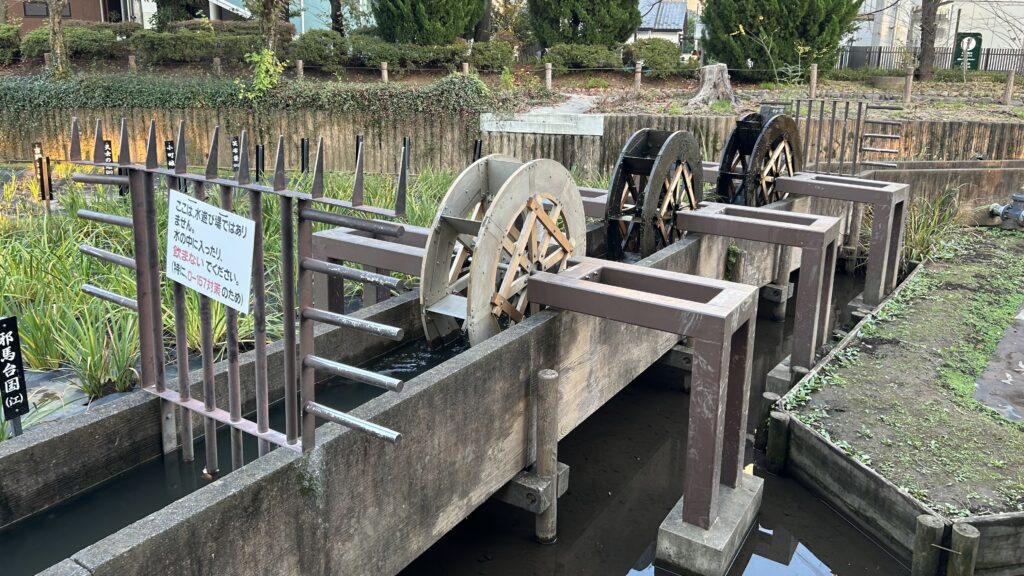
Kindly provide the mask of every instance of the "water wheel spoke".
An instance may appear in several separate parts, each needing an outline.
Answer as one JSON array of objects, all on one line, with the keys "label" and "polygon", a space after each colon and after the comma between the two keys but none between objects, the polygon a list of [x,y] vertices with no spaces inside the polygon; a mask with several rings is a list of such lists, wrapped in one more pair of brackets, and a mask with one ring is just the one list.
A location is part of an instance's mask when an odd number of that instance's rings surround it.
[{"label": "water wheel spoke", "polygon": [[684,180],[687,198],[691,210],[696,210],[698,204],[695,198],[693,176],[689,166],[684,164]]},{"label": "water wheel spoke", "polygon": [[494,306],[493,314],[497,317],[503,313],[508,316],[511,321],[517,323],[521,322],[524,318],[524,314],[521,312],[503,296],[499,293],[495,293],[492,299],[492,303]]},{"label": "water wheel spoke", "polygon": [[556,220],[553,220],[549,214],[543,210],[539,203],[533,197],[527,202],[532,212],[555,241],[559,243],[566,251],[572,251],[574,247],[573,243],[569,239],[558,227]]}]

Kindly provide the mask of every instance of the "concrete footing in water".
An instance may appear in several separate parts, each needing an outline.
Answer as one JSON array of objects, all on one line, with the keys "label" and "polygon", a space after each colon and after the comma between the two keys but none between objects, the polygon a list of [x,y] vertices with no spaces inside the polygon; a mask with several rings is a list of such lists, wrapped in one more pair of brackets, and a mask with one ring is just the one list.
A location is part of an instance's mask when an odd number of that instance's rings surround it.
[{"label": "concrete footing in water", "polygon": [[755,520],[761,504],[764,483],[763,479],[744,473],[740,483],[735,490],[721,485],[719,496],[719,516],[708,531],[684,522],[682,512],[685,502],[680,499],[659,527],[656,549],[655,565],[683,576],[725,576]]}]

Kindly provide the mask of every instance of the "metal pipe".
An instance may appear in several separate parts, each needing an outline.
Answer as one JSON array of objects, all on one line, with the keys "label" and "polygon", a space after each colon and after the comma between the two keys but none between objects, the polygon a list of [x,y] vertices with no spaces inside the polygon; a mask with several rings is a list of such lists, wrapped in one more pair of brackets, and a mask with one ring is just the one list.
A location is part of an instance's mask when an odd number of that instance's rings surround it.
[{"label": "metal pipe", "polygon": [[[232,423],[237,423],[241,421],[242,409],[238,336],[238,311],[226,306],[225,312],[226,318],[226,343],[228,362],[228,379],[229,411]],[[231,439],[231,447],[232,469],[237,470],[244,465],[243,433],[239,428],[232,426],[230,435]],[[220,209],[230,212],[233,210],[233,189],[227,185],[220,185]]]},{"label": "metal pipe", "polygon": [[286,416],[286,437],[289,444],[296,444],[298,437],[298,430],[297,426],[298,410],[296,370],[295,315],[295,258],[293,198],[285,196],[279,197],[281,217],[282,283],[283,330],[284,364],[285,408]]},{"label": "metal pipe", "polygon": [[[176,346],[176,359],[178,390],[181,400],[188,401],[191,397],[188,357],[188,346],[186,328],[186,304],[185,287],[174,281],[172,286],[174,311]],[[194,461],[194,445],[192,411],[182,407],[180,433],[183,459],[186,463]]]},{"label": "metal pipe", "polygon": [[86,244],[80,244],[79,251],[84,254],[95,257],[110,263],[128,268],[132,270],[136,270],[136,261],[132,258]]},{"label": "metal pipe", "polygon": [[[315,401],[315,368],[307,362],[315,357],[314,322],[304,313],[300,315],[299,356],[302,360],[300,381],[301,399],[304,405]],[[300,263],[312,259],[312,244],[313,222],[301,215],[309,208],[310,201],[300,200],[298,204],[298,256]],[[312,291],[313,273],[310,269],[299,266],[299,308],[303,313],[313,305]],[[303,412],[301,432],[303,453],[312,450],[315,445],[315,417],[307,412]],[[292,349],[288,349],[289,354],[293,355]]]},{"label": "metal pipe", "polygon": [[114,175],[87,173],[75,173],[70,176],[73,182],[84,184],[89,184],[111,186],[126,186],[130,185],[129,176],[121,175]]},{"label": "metal pipe", "polygon": [[[266,304],[264,237],[262,202],[262,192],[255,190],[249,190],[250,217],[253,221],[255,230],[254,243],[254,255],[252,268],[254,341],[255,359],[254,365],[255,375],[256,417],[258,433],[266,433],[269,429],[269,405],[267,355]],[[261,437],[258,442],[258,453],[261,457],[270,451],[270,443]]]},{"label": "metal pipe", "polygon": [[109,302],[137,311],[138,311],[138,304],[136,300],[105,290],[89,284],[83,284],[81,288],[82,292]]},{"label": "metal pipe", "polygon": [[350,415],[310,401],[305,407],[305,411],[312,415],[370,435],[396,445],[400,443],[401,439],[400,433]]},{"label": "metal pipe", "polygon": [[303,368],[311,371],[320,370],[330,373],[334,375],[395,392],[401,392],[404,385],[403,381],[395,378],[378,374],[374,372],[337,362],[313,355],[308,355],[303,358]]},{"label": "metal pipe", "polygon": [[547,509],[535,516],[535,535],[539,542],[547,544],[554,543],[557,539],[557,504],[559,489],[558,484],[557,463],[559,374],[550,368],[539,371],[537,383],[536,454],[535,473],[551,484],[551,501]]},{"label": "metal pipe", "polygon": [[404,225],[378,220],[368,220],[304,207],[299,214],[301,218],[330,225],[344,227],[386,236],[399,237],[405,233]]},{"label": "metal pipe", "polygon": [[400,328],[352,317],[315,308],[307,307],[302,310],[303,319],[325,323],[340,327],[353,329],[389,339],[395,341],[400,341],[404,339],[404,330]]},{"label": "metal pipe", "polygon": [[[217,407],[216,402],[214,372],[213,367],[214,359],[211,304],[209,298],[199,294],[201,345],[203,384],[204,408],[207,413],[214,411]],[[215,475],[219,472],[218,449],[218,441],[216,433],[216,421],[207,414],[204,421],[204,430],[206,450],[206,474]],[[200,182],[194,182],[194,196],[200,200],[205,200],[204,184]]]},{"label": "metal pipe", "polygon": [[118,226],[128,228],[132,228],[133,224],[131,218],[87,210],[77,210],[76,215],[80,218],[100,223]]},{"label": "metal pipe", "polygon": [[400,279],[385,275],[375,273],[308,257],[302,259],[300,265],[302,269],[325,274],[339,278],[382,286],[396,290],[404,289],[405,285]]}]

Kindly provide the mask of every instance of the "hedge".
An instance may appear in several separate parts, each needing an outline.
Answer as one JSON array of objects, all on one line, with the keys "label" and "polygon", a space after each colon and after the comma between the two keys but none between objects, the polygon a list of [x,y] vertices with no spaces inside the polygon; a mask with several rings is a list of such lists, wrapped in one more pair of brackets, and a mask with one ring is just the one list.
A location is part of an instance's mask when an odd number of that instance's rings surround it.
[{"label": "hedge", "polygon": [[0,65],[9,65],[13,63],[18,55],[20,47],[19,28],[17,25],[7,24],[0,23]]},{"label": "hedge", "polygon": [[290,47],[289,58],[293,61],[302,60],[305,66],[317,68],[333,73],[341,71],[343,59],[347,57],[347,42],[341,34],[333,30],[310,30],[293,41]]},{"label": "hedge", "polygon": [[506,68],[512,68],[515,64],[515,52],[512,43],[501,41],[492,41],[490,42],[478,42],[474,44],[470,57],[470,61],[477,69],[489,71],[500,71]]},{"label": "hedge", "polygon": [[98,30],[107,30],[111,32],[119,39],[128,38],[137,32],[143,29],[142,25],[138,23],[130,21],[122,22],[103,22],[71,19],[63,21],[65,28],[73,27],[88,28]]},{"label": "hedge", "polygon": [[602,46],[590,45],[558,44],[551,47],[544,56],[543,61],[551,63],[554,69],[563,71],[569,69],[591,69],[610,68],[619,69],[623,67],[622,58],[618,50]]},{"label": "hedge", "polygon": [[681,53],[679,45],[666,39],[657,38],[639,39],[635,43],[625,46],[624,57],[627,65],[634,67],[637,61],[641,61],[651,77],[662,78],[677,74],[683,70],[683,65],[680,59]]},{"label": "hedge", "polygon": [[[215,57],[219,57],[226,62],[241,62],[246,54],[256,51],[265,46],[265,38],[256,34],[219,34],[209,31],[182,30],[175,32],[158,32],[150,30],[143,30],[133,35],[129,43],[141,61],[149,64],[162,63],[182,63],[209,62]],[[282,46],[282,54],[288,47]]]},{"label": "hedge", "polygon": [[345,66],[378,68],[381,62],[387,62],[390,69],[427,68],[443,68],[454,69],[467,59],[468,45],[463,41],[449,45],[433,46],[424,46],[412,44],[394,44],[374,36],[353,34],[349,38],[349,50]]},{"label": "hedge", "polygon": [[[72,26],[64,29],[65,45],[69,57],[73,59],[107,59],[123,57],[127,52],[127,46],[126,42],[117,38],[112,30],[95,27],[86,27]],[[42,26],[27,33],[21,41],[20,50],[23,59],[41,59],[44,53],[50,51],[49,26]]]}]

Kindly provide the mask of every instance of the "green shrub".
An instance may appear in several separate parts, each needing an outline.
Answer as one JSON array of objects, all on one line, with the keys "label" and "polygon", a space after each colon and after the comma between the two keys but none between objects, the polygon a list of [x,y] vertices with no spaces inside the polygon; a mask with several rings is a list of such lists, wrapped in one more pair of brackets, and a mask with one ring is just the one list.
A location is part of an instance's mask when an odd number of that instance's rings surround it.
[{"label": "green shrub", "polygon": [[332,73],[340,71],[343,59],[347,59],[347,44],[344,37],[336,31],[330,30],[310,30],[292,42],[289,51],[289,58],[293,61],[302,60],[305,66],[316,67]]},{"label": "green shrub", "polygon": [[378,67],[381,62],[387,62],[397,68],[400,64],[399,51],[397,45],[386,42],[379,37],[359,34],[350,36],[348,62],[353,66]]},{"label": "green shrub", "polygon": [[[208,31],[223,34],[244,35],[257,34],[261,33],[259,22],[255,20],[217,20],[213,21],[206,19],[193,19],[168,22],[167,31],[173,32],[186,30],[191,31]],[[275,30],[281,38],[294,36],[296,32],[295,27],[289,22],[280,21],[275,23]]]},{"label": "green shrub", "polygon": [[20,44],[19,31],[19,27],[15,25],[0,23],[0,65],[9,65],[13,63],[18,55]]},{"label": "green shrub", "polygon": [[402,59],[401,66],[408,68],[422,68],[426,69],[439,68],[455,69],[465,60],[469,45],[463,41],[445,45],[430,45],[424,46],[412,44],[401,44],[397,46]]},{"label": "green shrub", "polygon": [[130,41],[131,46],[144,63],[180,63],[209,62],[215,57],[221,57],[224,62],[242,62],[246,54],[260,50],[264,45],[263,37],[253,34],[242,35],[226,34],[218,34],[208,31],[183,30],[176,32],[157,32],[150,30],[143,30],[133,35]]},{"label": "green shrub", "polygon": [[559,44],[550,48],[543,58],[543,62],[550,62],[554,68],[562,70],[571,69],[590,69],[611,68],[618,69],[622,68],[622,59],[618,51],[604,46],[587,45]]},{"label": "green shrub", "polygon": [[502,41],[492,41],[490,42],[478,42],[473,45],[473,50],[470,56],[470,61],[474,67],[480,70],[491,71],[497,71],[515,65],[515,54],[513,45],[511,43]]},{"label": "green shrub", "polygon": [[383,62],[387,62],[392,70],[407,68],[455,68],[464,61],[468,46],[463,42],[448,45],[426,46],[411,44],[395,44],[387,42],[377,36],[359,35],[349,36],[349,52],[346,63],[351,66],[376,68]]},{"label": "green shrub", "polygon": [[627,64],[633,67],[637,61],[642,61],[644,68],[652,78],[662,78],[677,74],[682,71],[682,64],[680,60],[681,53],[678,45],[671,41],[659,38],[640,39],[625,48],[624,56]]},{"label": "green shrub", "polygon": [[[126,43],[117,39],[111,30],[87,27],[73,27],[65,28],[64,32],[66,49],[70,58],[75,59],[104,59],[117,58],[126,54]],[[49,32],[49,26],[42,26],[27,33],[21,42],[20,50],[23,58],[32,59],[41,59],[44,53],[50,51]]]},{"label": "green shrub", "polygon": [[107,30],[113,33],[117,38],[121,39],[128,38],[138,31],[144,29],[141,24],[134,22],[102,22],[83,20],[63,20],[65,28],[75,27],[82,28],[87,28],[97,30]]}]

